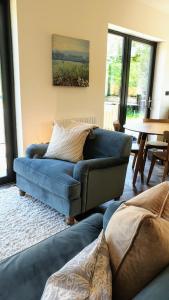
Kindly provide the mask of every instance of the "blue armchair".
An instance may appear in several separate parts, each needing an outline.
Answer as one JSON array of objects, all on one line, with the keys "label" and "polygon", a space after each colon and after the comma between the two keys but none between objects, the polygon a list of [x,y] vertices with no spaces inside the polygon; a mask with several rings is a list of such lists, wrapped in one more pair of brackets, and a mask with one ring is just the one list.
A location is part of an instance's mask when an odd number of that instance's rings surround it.
[{"label": "blue armchair", "polygon": [[67,223],[73,223],[75,216],[85,212],[113,198],[118,198],[122,195],[124,186],[126,171],[128,163],[131,146],[131,137],[125,134],[118,132],[114,132],[98,128],[93,130],[93,134],[88,136],[84,148],[84,160],[75,163],[54,159],[42,158],[47,149],[48,144],[30,145],[26,151],[26,157],[14,159],[14,169],[16,173],[17,184],[22,194],[27,193],[52,207],[67,216]]}]

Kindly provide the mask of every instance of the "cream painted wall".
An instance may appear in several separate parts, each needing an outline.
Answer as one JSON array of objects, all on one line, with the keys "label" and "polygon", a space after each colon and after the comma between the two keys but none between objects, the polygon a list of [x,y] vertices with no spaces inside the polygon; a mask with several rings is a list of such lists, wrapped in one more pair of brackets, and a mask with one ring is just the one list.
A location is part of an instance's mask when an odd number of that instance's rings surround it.
[{"label": "cream painted wall", "polygon": [[[169,25],[168,16],[140,3],[139,0],[130,0],[126,1],[118,0],[75,0],[71,1],[67,0],[63,1],[55,0],[16,0],[17,8],[17,17],[19,52],[20,82],[21,110],[23,137],[23,141],[24,149],[29,143],[43,142],[48,141],[50,134],[52,121],[55,119],[96,115],[99,124],[102,125],[103,119],[104,88],[107,32],[108,22],[113,24],[158,37],[168,42],[163,43],[163,50],[166,54],[169,49]],[[55,33],[90,40],[90,86],[87,88],[78,88],[56,87],[52,86],[51,65],[51,33]],[[169,105],[164,96],[164,88],[169,89],[169,78],[168,74],[169,58],[169,54],[164,59],[163,66],[156,68],[156,87],[154,96],[160,105],[161,114],[164,114]],[[159,84],[158,74],[163,85]]]}]

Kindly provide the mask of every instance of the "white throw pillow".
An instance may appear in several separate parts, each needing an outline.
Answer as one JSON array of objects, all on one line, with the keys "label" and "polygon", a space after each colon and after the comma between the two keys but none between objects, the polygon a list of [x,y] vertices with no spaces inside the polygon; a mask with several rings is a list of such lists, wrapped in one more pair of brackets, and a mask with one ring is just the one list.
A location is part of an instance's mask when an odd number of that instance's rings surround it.
[{"label": "white throw pillow", "polygon": [[62,268],[57,272],[50,276],[46,284],[44,292],[42,296],[41,300],[87,300],[85,299],[92,300],[101,299],[108,300],[112,300],[112,278],[110,265],[109,260],[109,254],[107,245],[104,237],[104,233],[102,232],[97,240],[96,240],[85,248]]},{"label": "white throw pillow", "polygon": [[70,161],[75,162],[79,161],[79,160],[83,159],[83,149],[87,136],[92,128],[97,126],[85,123],[81,123],[73,122],[75,123],[71,123],[71,125],[67,127],[63,127],[63,126],[57,123],[54,125],[52,135],[47,151],[44,156],[44,157],[49,158],[53,158]]}]

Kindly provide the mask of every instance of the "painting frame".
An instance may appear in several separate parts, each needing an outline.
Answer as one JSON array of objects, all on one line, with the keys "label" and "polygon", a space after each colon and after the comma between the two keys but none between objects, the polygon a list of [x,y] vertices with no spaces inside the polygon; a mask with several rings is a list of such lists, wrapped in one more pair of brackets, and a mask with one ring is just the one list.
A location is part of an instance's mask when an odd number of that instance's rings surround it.
[{"label": "painting frame", "polygon": [[87,40],[55,34],[52,34],[52,78],[54,86],[85,87],[89,87],[89,52],[90,44],[89,40]]}]

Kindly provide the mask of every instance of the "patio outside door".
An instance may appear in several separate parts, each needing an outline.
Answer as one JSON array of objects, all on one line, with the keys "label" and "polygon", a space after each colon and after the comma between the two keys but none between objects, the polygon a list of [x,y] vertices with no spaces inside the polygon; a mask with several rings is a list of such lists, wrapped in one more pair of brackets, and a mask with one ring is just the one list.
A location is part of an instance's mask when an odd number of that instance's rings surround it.
[{"label": "patio outside door", "polygon": [[104,128],[113,129],[113,121],[119,120],[122,127],[125,121],[142,119],[145,117],[150,117],[153,81],[154,66],[155,62],[156,43],[131,36],[115,32],[110,30],[108,34],[107,51],[106,78],[104,112]]}]

